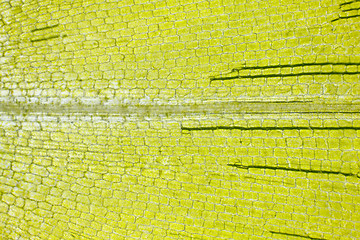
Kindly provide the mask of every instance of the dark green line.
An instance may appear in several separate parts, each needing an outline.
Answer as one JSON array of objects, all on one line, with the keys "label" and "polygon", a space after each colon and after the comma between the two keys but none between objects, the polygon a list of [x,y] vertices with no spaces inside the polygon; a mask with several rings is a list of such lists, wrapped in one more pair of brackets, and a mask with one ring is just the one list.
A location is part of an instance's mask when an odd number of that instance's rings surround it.
[{"label": "dark green line", "polygon": [[230,77],[211,77],[210,79],[211,81],[224,80],[238,79],[240,77],[238,76],[234,76]]},{"label": "dark green line", "polygon": [[353,75],[360,74],[360,72],[303,72],[305,73],[301,73],[281,74],[265,74],[253,75],[243,76],[223,77],[213,78],[209,79],[212,81],[221,80],[227,80],[239,78],[252,78],[250,79],[257,78],[263,78],[282,77],[292,77],[299,76],[318,75]]},{"label": "dark green line", "polygon": [[40,28],[37,28],[30,31],[33,32],[49,29],[54,28],[58,26],[59,26],[59,24],[55,24],[57,25],[48,26]]},{"label": "dark green line", "polygon": [[360,17],[360,15],[353,15],[351,16],[347,16],[341,17],[331,20],[331,22],[337,21],[343,19],[347,19],[351,18]]},{"label": "dark green line", "polygon": [[346,12],[356,10],[360,10],[360,8],[351,8],[349,9],[343,10],[341,11]]},{"label": "dark green line", "polygon": [[297,76],[316,75],[353,75],[360,74],[360,72],[305,72],[303,73],[279,74],[271,74],[261,75],[263,74],[257,75],[243,76],[239,76],[239,78],[253,78],[272,77],[290,77]]},{"label": "dark green line", "polygon": [[238,69],[233,69],[233,71],[244,70],[259,69],[263,69],[280,68],[290,68],[297,67],[314,66],[318,66],[337,65],[342,65],[347,66],[360,65],[360,63],[351,63],[341,62],[333,63],[330,62],[326,63],[309,63],[291,64],[278,65],[262,66],[255,66],[241,67]]},{"label": "dark green line", "polygon": [[[305,67],[306,66],[325,66],[329,65],[340,66],[338,65],[345,66],[360,66],[360,63],[351,63],[341,62],[333,63],[330,62],[326,63],[310,63],[290,64],[277,65],[261,66],[250,66],[246,67],[246,66],[238,68],[234,68],[231,72],[238,72],[242,70],[249,70],[264,69],[285,68]],[[229,77],[211,77],[210,79],[211,81],[220,80],[228,80],[240,78],[242,77],[238,76],[231,76]],[[319,73],[308,73],[303,74],[306,75],[319,75]],[[350,74],[347,72],[343,73],[338,73],[341,74]],[[332,73],[320,73],[321,74],[334,74]],[[276,74],[277,76],[282,74]],[[288,76],[292,76],[294,75],[290,75]]]},{"label": "dark green line", "polygon": [[35,42],[44,41],[56,38],[60,37],[60,35],[53,35],[55,36],[46,37],[48,38],[34,39],[30,40],[31,42]]},{"label": "dark green line", "polygon": [[182,130],[193,131],[215,130],[241,130],[245,131],[256,130],[262,130],[266,131],[275,130],[360,130],[360,127],[309,127],[259,127],[250,127],[230,126],[216,126],[214,127],[181,127]]},{"label": "dark green line", "polygon": [[280,232],[270,231],[270,233],[277,234],[285,235],[289,236],[293,236],[298,237],[307,238],[313,240],[325,240],[327,239],[319,238],[313,238],[309,236],[305,235],[293,234]]},{"label": "dark green line", "polygon": [[249,169],[253,168],[256,169],[263,169],[280,170],[291,171],[300,172],[311,173],[330,174],[337,174],[347,176],[357,176],[356,174],[346,173],[341,172],[337,171],[333,171],[315,170],[311,170],[299,169],[282,167],[266,166],[249,165],[233,164],[226,164],[229,166],[238,168],[243,169]]},{"label": "dark green line", "polygon": [[346,5],[356,2],[360,1],[358,0],[353,0],[353,1],[342,3],[339,5],[340,7]]}]

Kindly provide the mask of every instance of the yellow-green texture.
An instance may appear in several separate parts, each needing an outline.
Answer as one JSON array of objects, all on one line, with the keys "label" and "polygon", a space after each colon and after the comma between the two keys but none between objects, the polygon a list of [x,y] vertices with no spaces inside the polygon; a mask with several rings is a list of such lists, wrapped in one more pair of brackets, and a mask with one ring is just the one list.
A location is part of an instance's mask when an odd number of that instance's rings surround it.
[{"label": "yellow-green texture", "polygon": [[360,55],[360,2],[356,0],[270,1],[212,0],[196,1],[186,0],[54,1],[1,0],[0,7],[0,229],[1,239],[323,239],[360,239],[360,160],[360,83],[359,79]]}]

